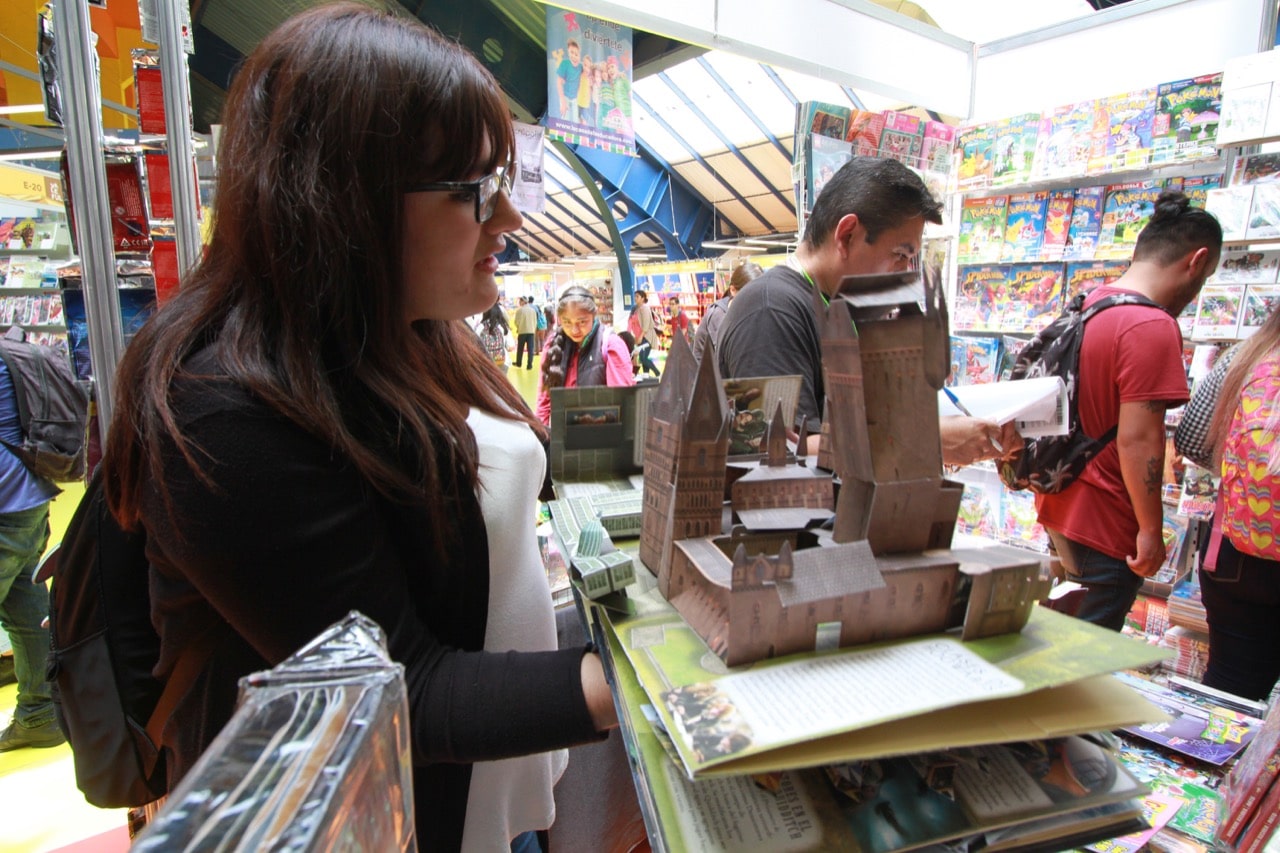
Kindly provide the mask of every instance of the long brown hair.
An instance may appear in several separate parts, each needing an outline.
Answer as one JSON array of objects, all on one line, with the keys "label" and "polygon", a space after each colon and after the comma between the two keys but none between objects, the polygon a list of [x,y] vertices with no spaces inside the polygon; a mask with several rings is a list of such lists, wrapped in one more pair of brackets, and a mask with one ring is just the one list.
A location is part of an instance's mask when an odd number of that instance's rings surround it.
[{"label": "long brown hair", "polygon": [[[476,449],[465,419],[470,406],[519,416],[542,435],[544,430],[462,321],[406,321],[402,263],[404,187],[414,182],[463,179],[509,162],[514,146],[509,114],[495,79],[465,50],[413,20],[351,2],[311,9],[287,21],[262,41],[239,70],[226,101],[213,236],[204,260],[185,278],[180,293],[139,332],[119,365],[117,401],[104,462],[108,500],[119,521],[131,527],[139,520],[144,485],[150,478],[164,489],[162,447],[171,440],[201,477],[200,450],[180,435],[170,391],[188,356],[208,345],[230,378],[347,458],[377,491],[397,499],[434,494],[447,464],[474,486],[477,476]],[[428,501],[437,531],[449,528],[437,501]]]},{"label": "long brown hair", "polygon": [[[1254,334],[1241,344],[1225,374],[1206,438],[1206,444],[1214,449],[1214,460],[1219,460],[1234,417],[1239,407],[1244,386],[1257,364],[1264,359],[1280,354],[1280,307],[1273,309],[1265,322]],[[1271,474],[1280,474],[1280,454],[1273,446],[1269,466]],[[1276,406],[1266,427],[1267,432],[1275,432],[1280,420],[1280,406]]]},{"label": "long brown hair", "polygon": [[[547,389],[563,387],[567,377],[568,367],[581,346],[568,337],[562,326],[558,323],[555,332],[545,345],[542,356],[541,369],[543,387]],[[556,314],[558,318],[571,306],[576,306],[596,316],[598,312],[598,308],[591,293],[586,289],[577,285],[570,285],[561,295],[557,303]],[[588,336],[601,333],[596,326]]]}]

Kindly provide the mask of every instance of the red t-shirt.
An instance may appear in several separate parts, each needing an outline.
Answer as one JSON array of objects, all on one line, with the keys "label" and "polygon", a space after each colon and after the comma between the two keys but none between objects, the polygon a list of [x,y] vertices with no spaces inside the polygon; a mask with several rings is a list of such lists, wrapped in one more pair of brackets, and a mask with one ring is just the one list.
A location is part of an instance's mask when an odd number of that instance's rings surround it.
[{"label": "red t-shirt", "polygon": [[[1121,402],[1163,401],[1172,408],[1190,399],[1182,354],[1182,336],[1176,320],[1163,309],[1137,305],[1123,305],[1106,309],[1087,322],[1081,352],[1076,395],[1083,429],[1089,436],[1100,436],[1117,424]],[[1134,554],[1138,524],[1122,476],[1117,446],[1114,439],[1091,461],[1079,479],[1060,494],[1036,496],[1039,521],[1069,538],[1119,559]],[[1102,285],[1087,297],[1086,308],[1102,297],[1127,290]]]}]

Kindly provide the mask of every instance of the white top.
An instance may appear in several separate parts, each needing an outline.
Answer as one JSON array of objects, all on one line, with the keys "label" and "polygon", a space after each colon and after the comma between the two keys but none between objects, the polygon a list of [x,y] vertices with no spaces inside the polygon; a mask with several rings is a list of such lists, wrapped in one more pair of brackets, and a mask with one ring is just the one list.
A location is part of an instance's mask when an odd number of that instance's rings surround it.
[{"label": "white top", "polygon": [[[506,419],[472,408],[467,420],[477,443],[480,466],[479,500],[487,530],[490,582],[485,651],[544,651],[557,649],[555,618],[546,574],[537,544],[535,507],[546,467],[545,451],[530,428],[521,422]],[[510,851],[510,840],[523,832],[550,828],[555,818],[553,788],[567,766],[567,750],[479,763],[473,765],[463,837],[462,851]],[[518,715],[519,707],[509,710]]]}]

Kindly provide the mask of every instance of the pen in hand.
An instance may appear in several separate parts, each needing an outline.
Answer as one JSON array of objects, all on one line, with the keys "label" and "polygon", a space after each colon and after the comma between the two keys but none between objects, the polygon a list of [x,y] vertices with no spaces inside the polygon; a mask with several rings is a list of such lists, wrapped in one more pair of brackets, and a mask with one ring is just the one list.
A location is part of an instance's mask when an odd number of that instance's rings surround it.
[{"label": "pen in hand", "polygon": [[[943,386],[942,390],[948,398],[953,404],[964,416],[972,418],[977,418],[960,400],[954,392],[947,386]],[[991,438],[989,440],[994,448],[1000,453],[1004,453],[1004,448],[998,440]]]}]

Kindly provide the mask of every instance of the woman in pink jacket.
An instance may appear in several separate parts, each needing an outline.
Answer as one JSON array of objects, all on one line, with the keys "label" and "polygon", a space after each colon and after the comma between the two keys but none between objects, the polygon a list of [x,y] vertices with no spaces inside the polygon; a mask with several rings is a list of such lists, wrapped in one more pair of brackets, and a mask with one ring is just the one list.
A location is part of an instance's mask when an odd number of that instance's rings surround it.
[{"label": "woman in pink jacket", "polygon": [[634,385],[631,358],[625,343],[610,327],[600,322],[595,301],[587,290],[579,286],[569,286],[561,296],[556,306],[557,326],[543,353],[541,368],[541,380],[536,409],[541,422],[549,425],[551,408],[549,389],[560,387],[571,388],[605,385],[613,387]]}]

